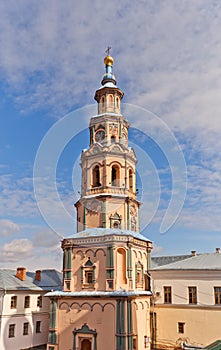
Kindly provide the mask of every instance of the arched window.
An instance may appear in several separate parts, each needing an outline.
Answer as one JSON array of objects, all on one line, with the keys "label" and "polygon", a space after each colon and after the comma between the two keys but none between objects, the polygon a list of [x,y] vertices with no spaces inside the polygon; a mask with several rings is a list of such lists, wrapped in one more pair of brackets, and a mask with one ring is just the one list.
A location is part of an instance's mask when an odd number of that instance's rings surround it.
[{"label": "arched window", "polygon": [[113,95],[109,95],[108,101],[109,99],[109,105],[112,106],[113,102]]},{"label": "arched window", "polygon": [[119,108],[119,97],[116,97],[116,107]]},{"label": "arched window", "polygon": [[143,287],[144,281],[144,270],[143,266],[140,261],[138,261],[135,266],[135,279],[136,287]]},{"label": "arched window", "polygon": [[100,112],[103,112],[105,108],[105,98],[106,97],[102,96],[100,102]]},{"label": "arched window", "polygon": [[126,274],[126,251],[124,249],[120,248],[117,251],[117,272],[116,270],[117,276],[117,284],[120,285],[125,284],[127,283]]},{"label": "arched window", "polygon": [[119,167],[117,165],[113,165],[112,167],[111,176],[111,182],[112,186],[119,186],[120,181],[119,180],[119,172],[120,174]]},{"label": "arched window", "polygon": [[97,187],[101,186],[100,181],[100,170],[98,165],[97,165],[93,168],[92,177],[92,185],[93,187]]},{"label": "arched window", "polygon": [[129,189],[132,193],[133,189],[133,173],[131,169],[129,171]]}]

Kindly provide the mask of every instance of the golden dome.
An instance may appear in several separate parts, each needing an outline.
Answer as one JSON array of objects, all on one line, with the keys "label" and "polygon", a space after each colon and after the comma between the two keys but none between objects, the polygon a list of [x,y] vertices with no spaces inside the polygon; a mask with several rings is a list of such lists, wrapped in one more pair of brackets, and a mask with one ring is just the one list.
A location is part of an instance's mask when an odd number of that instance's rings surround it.
[{"label": "golden dome", "polygon": [[107,66],[112,66],[114,62],[113,56],[112,58],[110,55],[107,55],[104,59],[104,64]]}]

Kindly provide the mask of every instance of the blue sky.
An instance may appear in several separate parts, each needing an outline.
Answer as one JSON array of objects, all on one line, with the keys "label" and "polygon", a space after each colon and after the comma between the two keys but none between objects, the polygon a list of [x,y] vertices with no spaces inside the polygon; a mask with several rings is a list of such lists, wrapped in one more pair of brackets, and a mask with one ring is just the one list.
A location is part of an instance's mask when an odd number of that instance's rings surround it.
[{"label": "blue sky", "polygon": [[[139,197],[143,204],[141,210],[141,226],[144,232],[154,243],[154,253],[163,255],[189,253],[192,249],[201,252],[211,252],[221,245],[220,237],[221,217],[221,125],[220,121],[221,103],[221,71],[220,56],[221,6],[220,1],[205,0],[183,1],[178,0],[126,2],[113,1],[106,3],[100,1],[62,2],[57,0],[19,1],[0,2],[1,21],[0,26],[0,258],[0,266],[14,268],[20,265],[32,269],[47,267],[61,268],[62,259],[60,245],[61,238],[74,235],[76,225],[73,204],[80,190],[80,176],[79,159],[82,149],[88,147],[89,138],[87,128],[90,119],[96,112],[96,106],[93,99],[95,91],[99,86],[104,69],[103,60],[105,50],[110,44],[115,61],[114,68],[118,85],[125,93],[123,111],[131,124],[130,139],[138,157],[138,179]],[[44,145],[48,146],[45,159],[57,161],[55,178],[50,173],[35,173],[35,190],[42,195],[36,200],[33,185],[33,169],[38,149],[45,151]],[[59,131],[53,144],[42,144],[42,138],[48,142],[51,130]],[[55,151],[58,144],[62,144],[61,152],[55,160]],[[184,157],[186,168],[182,162],[182,153]],[[38,207],[45,212],[42,217]],[[73,134],[69,142],[70,135],[67,129]],[[186,198],[183,194],[187,186]]]}]

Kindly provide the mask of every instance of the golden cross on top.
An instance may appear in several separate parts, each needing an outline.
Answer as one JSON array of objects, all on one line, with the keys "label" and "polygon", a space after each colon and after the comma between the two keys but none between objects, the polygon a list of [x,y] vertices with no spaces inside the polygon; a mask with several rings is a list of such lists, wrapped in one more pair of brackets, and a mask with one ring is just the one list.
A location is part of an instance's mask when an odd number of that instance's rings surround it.
[{"label": "golden cross on top", "polygon": [[108,56],[110,53],[111,47],[109,45],[106,51],[105,51],[107,54]]}]

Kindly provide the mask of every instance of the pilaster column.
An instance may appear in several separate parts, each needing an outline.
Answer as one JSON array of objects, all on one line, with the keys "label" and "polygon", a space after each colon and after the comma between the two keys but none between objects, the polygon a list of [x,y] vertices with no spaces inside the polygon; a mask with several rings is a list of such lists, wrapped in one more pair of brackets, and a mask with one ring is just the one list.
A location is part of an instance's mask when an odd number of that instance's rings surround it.
[{"label": "pilaster column", "polygon": [[132,350],[133,348],[133,335],[132,318],[132,309],[131,300],[128,300],[127,303],[127,324],[128,340],[128,350]]}]

